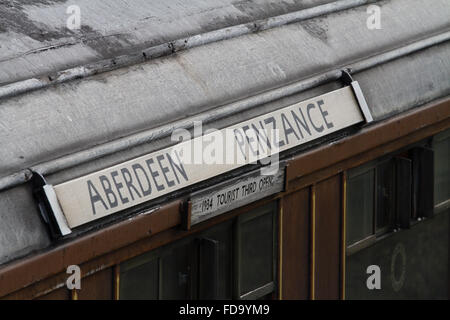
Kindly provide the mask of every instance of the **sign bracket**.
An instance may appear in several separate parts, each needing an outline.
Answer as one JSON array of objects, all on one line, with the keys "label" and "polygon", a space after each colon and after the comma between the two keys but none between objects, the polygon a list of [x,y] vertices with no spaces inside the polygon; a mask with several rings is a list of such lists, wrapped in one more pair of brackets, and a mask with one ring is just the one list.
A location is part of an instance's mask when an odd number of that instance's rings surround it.
[{"label": "sign bracket", "polygon": [[37,202],[40,213],[44,221],[48,227],[52,238],[59,238],[67,235],[72,232],[68,225],[62,210],[59,204],[56,194],[52,185],[48,184],[43,176],[39,173],[33,171],[31,180],[32,186],[32,192],[34,197]]},{"label": "sign bracket", "polygon": [[361,111],[365,119],[366,123],[369,123],[373,121],[373,118],[370,111],[361,88],[358,82],[352,78],[352,77],[348,70],[342,70],[342,72],[341,79],[344,84],[347,85],[351,86]]}]

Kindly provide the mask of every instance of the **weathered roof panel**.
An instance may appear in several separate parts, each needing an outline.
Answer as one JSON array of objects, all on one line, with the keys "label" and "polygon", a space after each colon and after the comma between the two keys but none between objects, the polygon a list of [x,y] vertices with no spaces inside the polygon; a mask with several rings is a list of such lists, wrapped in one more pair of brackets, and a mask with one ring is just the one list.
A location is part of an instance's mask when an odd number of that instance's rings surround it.
[{"label": "weathered roof panel", "polygon": [[[81,0],[16,0],[0,2],[0,84],[8,83],[32,77],[37,77],[57,71],[137,51],[141,49],[189,36],[303,9],[330,2],[332,0],[260,0],[248,1],[226,0],[192,0],[188,1],[176,0],[155,1],[139,0],[103,1]],[[81,18],[81,30],[71,30],[66,27],[69,16],[66,9],[73,4],[80,8]]]},{"label": "weathered roof panel", "polygon": [[0,195],[0,264],[20,256],[26,255],[33,251],[47,247],[51,243],[45,226],[41,220],[37,206],[35,206],[32,198],[31,187],[28,185],[22,185],[11,189],[2,191]]},{"label": "weathered roof panel", "polygon": [[[424,23],[422,2],[417,0],[396,0],[383,5],[383,30],[370,30],[365,27],[367,16],[365,7],[350,10],[276,28],[198,47],[163,58],[51,87],[0,101],[0,130],[2,142],[0,176],[4,176],[24,168],[115,139],[206,111],[236,100],[287,84],[341,66],[396,48],[402,43],[408,43],[447,27],[450,10],[446,0],[433,1],[434,10],[430,11],[429,18]],[[400,15],[407,2],[409,10],[407,14]],[[446,71],[436,68],[437,75]],[[409,93],[418,92],[417,88]]]}]

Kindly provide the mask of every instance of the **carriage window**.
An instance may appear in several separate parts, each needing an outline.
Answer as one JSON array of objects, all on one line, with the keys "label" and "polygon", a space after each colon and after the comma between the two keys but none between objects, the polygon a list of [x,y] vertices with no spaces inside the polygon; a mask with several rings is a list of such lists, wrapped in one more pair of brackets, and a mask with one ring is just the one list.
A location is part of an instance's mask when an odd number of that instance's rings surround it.
[{"label": "carriage window", "polygon": [[[449,211],[448,201],[449,197],[450,163],[449,153],[450,131],[433,138],[432,146],[429,139],[419,143],[407,150],[401,150],[396,154],[348,171],[347,190],[347,234],[345,299],[447,299],[449,295]],[[379,266],[381,289],[369,290],[367,286],[368,275],[367,268],[374,265]],[[374,221],[373,233],[368,237],[370,229],[366,221]]]},{"label": "carriage window", "polygon": [[447,205],[450,198],[450,130],[447,131],[435,137],[433,143],[433,148],[435,152],[434,164],[435,166],[435,178],[434,185],[435,190],[434,205]]},{"label": "carriage window", "polygon": [[119,299],[251,299],[270,298],[275,291],[276,285],[276,264],[277,250],[276,246],[277,214],[277,204],[264,206],[226,222],[220,224],[202,232],[157,249],[122,263],[120,266]]},{"label": "carriage window", "polygon": [[430,217],[433,215],[434,207],[434,150],[426,146],[413,148],[410,153],[412,158],[413,182],[413,210],[412,215],[414,219],[420,220],[425,217]]},{"label": "carriage window", "polygon": [[347,241],[347,245],[355,243],[368,237],[373,234],[374,214],[374,171],[373,169],[353,177],[349,178],[347,195],[348,199],[347,218],[348,224]]},{"label": "carriage window", "polygon": [[192,277],[190,264],[192,255],[195,255],[195,248],[192,241],[177,243],[142,255],[121,264],[120,269],[120,285],[119,298],[125,300],[137,300],[174,299],[189,299],[191,296],[191,282]]},{"label": "carriage window", "polygon": [[394,216],[394,203],[395,199],[394,195],[395,191],[395,179],[394,162],[392,158],[390,160],[377,166],[376,170],[377,174],[376,183],[377,188],[376,193],[376,225],[377,233],[389,232],[392,228]]},{"label": "carriage window", "polygon": [[397,216],[396,213],[396,162],[394,158],[389,158],[351,170],[348,177],[347,188],[347,246],[355,245],[355,248],[363,247],[369,243],[373,242],[376,236],[380,236],[393,230],[395,226]]},{"label": "carriage window", "polygon": [[[434,150],[421,145],[399,153],[350,170],[348,174],[347,203],[347,247],[357,243],[359,249],[374,241],[376,237],[381,237],[398,229],[406,229],[410,227],[411,221],[419,221],[425,217],[430,217],[433,212],[433,168]],[[364,243],[359,243],[365,239]]]},{"label": "carriage window", "polygon": [[164,251],[161,258],[161,272],[160,276],[161,280],[160,293],[160,299],[168,300],[181,299],[190,299],[192,296],[192,281],[195,279],[193,273],[193,261],[191,260],[195,254],[194,244],[191,241],[189,242]]},{"label": "carriage window", "polygon": [[233,244],[233,221],[229,221],[221,224],[210,229],[203,233],[197,238],[199,246],[199,278],[198,280],[199,286],[198,290],[199,294],[199,299],[231,299],[232,295],[232,266]]},{"label": "carriage window", "polygon": [[150,255],[147,254],[122,264],[120,270],[120,291],[119,295],[121,299],[128,300],[138,300],[142,299],[149,300],[158,299],[159,273],[159,261],[158,257],[152,254]]},{"label": "carriage window", "polygon": [[275,241],[276,230],[275,213],[276,207],[273,206],[264,208],[243,216],[238,219],[237,233],[238,287],[239,298],[244,298],[253,299],[260,298],[274,291],[275,287],[275,254],[276,250]]}]

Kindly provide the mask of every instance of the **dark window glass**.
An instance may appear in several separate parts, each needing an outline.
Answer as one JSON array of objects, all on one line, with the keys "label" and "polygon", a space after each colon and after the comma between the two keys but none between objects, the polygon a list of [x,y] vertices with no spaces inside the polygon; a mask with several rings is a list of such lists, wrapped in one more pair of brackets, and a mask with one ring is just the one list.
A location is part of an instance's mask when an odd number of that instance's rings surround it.
[{"label": "dark window glass", "polygon": [[371,170],[353,177],[348,180],[347,193],[347,245],[350,245],[363,239],[364,239],[373,234],[374,192],[374,169]]},{"label": "dark window glass", "polygon": [[186,299],[190,298],[190,291],[193,280],[193,275],[192,271],[193,267],[189,262],[190,254],[192,254],[190,244],[178,246],[169,251],[164,252],[164,256],[161,259],[162,274],[161,299],[173,300],[180,299]]},{"label": "dark window glass", "polygon": [[[210,229],[201,235],[201,239],[206,239],[206,243],[201,244],[200,253],[199,288],[199,299],[231,299],[232,295],[232,242],[232,222],[226,222]],[[207,248],[212,246],[207,244],[211,241],[216,241],[217,245],[217,258],[218,262],[217,271],[216,297],[212,297],[210,291],[212,286],[210,276],[211,276],[212,258],[213,252]],[[203,270],[209,270],[207,275]]]},{"label": "dark window glass", "polygon": [[388,228],[392,225],[395,214],[395,169],[393,161],[388,161],[377,166],[377,190],[376,221],[377,231]]},{"label": "dark window glass", "polygon": [[413,148],[411,151],[411,155],[413,160],[413,213],[412,215],[414,219],[417,219],[425,217],[429,217],[433,215],[434,207],[434,151],[426,146]]},{"label": "dark window glass", "polygon": [[[434,183],[435,187],[435,195],[434,204],[439,204],[446,201],[450,199],[450,137],[443,138],[437,137],[439,138],[435,140],[434,144],[435,158],[434,156],[435,174],[435,179]],[[450,131],[445,133],[450,136]]]},{"label": "dark window glass", "polygon": [[147,300],[158,299],[158,284],[159,274],[158,259],[149,260],[145,255],[126,262],[121,265],[119,298],[124,300],[131,299],[136,300],[140,299]]},{"label": "dark window glass", "polygon": [[[276,225],[275,221],[277,206],[271,205],[243,215],[233,220],[218,225],[200,233],[132,259],[120,265],[120,290],[119,294],[121,299],[229,299],[234,298],[257,299],[265,296],[270,297],[275,291],[275,267],[276,247],[275,235]],[[240,290],[233,290],[236,283],[240,285]]]},{"label": "dark window glass", "polygon": [[[445,204],[439,212],[433,215],[433,194],[436,205],[449,199],[440,193],[447,192],[448,182],[444,176],[449,174],[449,146],[446,140],[450,138],[448,134],[433,140],[433,149],[429,148],[429,140],[417,144],[408,150],[392,156],[390,160],[380,159],[377,165],[372,165],[376,173],[375,177],[374,204],[376,228],[376,237],[371,237],[361,245],[348,248],[346,254],[345,299],[448,299],[449,289],[449,211]],[[368,175],[363,179],[362,175],[354,177],[350,171],[348,180],[347,205],[347,235],[350,242],[366,235],[368,229],[363,220],[358,220],[357,212],[366,210],[362,205],[357,206],[354,204],[364,201],[365,190],[374,185]],[[367,271],[368,266],[379,266],[381,288],[370,290],[367,285],[369,277]],[[355,172],[367,170],[367,164],[363,167],[354,169]],[[395,227],[397,232],[390,232]]]},{"label": "dark window glass", "polygon": [[395,223],[396,227],[402,229],[406,229],[410,228],[412,215],[412,160],[408,158],[402,157],[395,157],[396,165],[396,194],[395,198],[396,206],[396,219]]},{"label": "dark window glass", "polygon": [[[408,229],[393,233],[370,246],[346,257],[346,299],[448,299],[449,279],[449,213],[448,211],[413,225]],[[381,289],[369,290],[367,286],[368,275],[366,271],[369,265],[376,265],[380,267]]]},{"label": "dark window glass", "polygon": [[274,249],[274,234],[273,211],[270,210],[261,215],[259,211],[253,218],[252,213],[241,221],[239,227],[239,272],[240,296],[267,285],[273,281]]}]

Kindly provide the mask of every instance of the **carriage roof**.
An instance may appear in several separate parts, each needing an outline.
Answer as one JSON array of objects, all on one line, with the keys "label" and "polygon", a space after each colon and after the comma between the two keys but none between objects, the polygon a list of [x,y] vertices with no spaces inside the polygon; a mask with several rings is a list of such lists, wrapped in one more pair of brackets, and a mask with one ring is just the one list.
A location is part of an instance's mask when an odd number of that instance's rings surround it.
[{"label": "carriage roof", "polygon": [[372,30],[367,27],[367,6],[374,1],[351,0],[333,1],[285,1],[269,0],[247,1],[120,1],[76,1],[81,10],[81,30],[66,29],[68,1],[46,0],[32,1],[4,1],[0,5],[0,160],[0,264],[47,247],[52,244],[31,195],[29,180],[31,171],[41,172],[51,183],[59,183],[170,145],[170,134],[176,126],[190,128],[194,120],[202,120],[207,127],[220,128],[338,88],[342,69],[349,69],[362,86],[376,123],[450,94],[450,7],[447,0],[435,0],[424,5],[420,0],[397,0],[376,2],[382,9],[382,30]]}]

